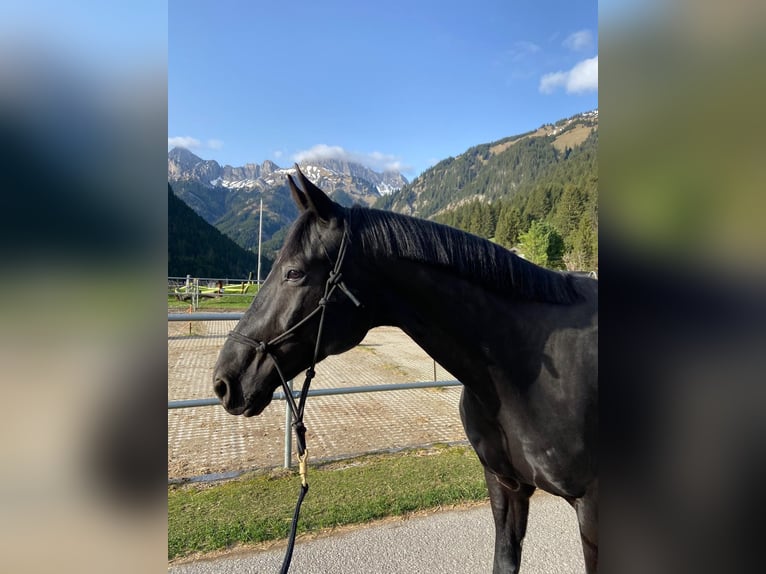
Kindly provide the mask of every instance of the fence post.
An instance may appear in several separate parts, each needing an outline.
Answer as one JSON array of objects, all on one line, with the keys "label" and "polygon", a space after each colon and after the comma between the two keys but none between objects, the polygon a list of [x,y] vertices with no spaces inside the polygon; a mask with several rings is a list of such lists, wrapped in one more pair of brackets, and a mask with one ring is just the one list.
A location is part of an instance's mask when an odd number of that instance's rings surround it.
[{"label": "fence post", "polygon": [[[284,468],[287,469],[291,468],[292,448],[292,413],[289,401],[286,400],[285,415],[285,429],[284,452]],[[287,383],[290,391],[292,394],[293,385],[293,381],[291,380]]]}]

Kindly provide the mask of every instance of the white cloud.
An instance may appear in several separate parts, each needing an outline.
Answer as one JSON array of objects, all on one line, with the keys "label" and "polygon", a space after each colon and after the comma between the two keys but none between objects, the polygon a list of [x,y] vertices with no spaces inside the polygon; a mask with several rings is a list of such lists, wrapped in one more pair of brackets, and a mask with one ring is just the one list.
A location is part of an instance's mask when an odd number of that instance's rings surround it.
[{"label": "white cloud", "polygon": [[333,159],[347,161],[361,164],[371,169],[378,171],[407,171],[411,169],[394,156],[376,151],[369,153],[350,152],[339,146],[331,146],[324,144],[318,144],[309,149],[301,151],[293,155],[293,160],[299,163],[315,160],[322,160]]},{"label": "white cloud", "polygon": [[568,71],[559,71],[547,74],[541,78],[539,86],[539,92],[546,94],[551,94],[562,86],[568,94],[578,94],[586,92],[598,90],[598,56],[595,57],[581,61]]},{"label": "white cloud", "polygon": [[596,91],[598,88],[598,56],[585,60],[579,63],[570,71],[566,87],[567,93],[580,93],[590,91]]},{"label": "white cloud", "polygon": [[573,51],[582,51],[591,49],[594,45],[594,40],[592,32],[590,30],[584,29],[571,34],[563,41],[562,45],[566,48]]},{"label": "white cloud", "polygon": [[329,146],[325,144],[318,144],[307,150],[300,151],[293,155],[293,159],[297,162],[316,160],[333,159],[344,159],[349,160],[349,155],[341,146]]},{"label": "white cloud", "polygon": [[281,150],[275,150],[272,154],[275,159],[280,159],[283,155],[284,152]]},{"label": "white cloud", "polygon": [[168,137],[168,147],[195,148],[199,148],[201,143],[198,139],[188,136],[177,136],[173,137]]},{"label": "white cloud", "polygon": [[539,89],[540,92],[546,94],[551,94],[560,86],[565,85],[566,81],[566,73],[562,72],[556,72],[544,75],[540,80]]},{"label": "white cloud", "polygon": [[224,144],[223,140],[215,139],[209,139],[204,143],[199,139],[189,136],[176,136],[172,137],[168,137],[168,149],[175,147],[179,147],[191,150],[193,149],[197,150],[204,149],[217,150],[222,148]]}]

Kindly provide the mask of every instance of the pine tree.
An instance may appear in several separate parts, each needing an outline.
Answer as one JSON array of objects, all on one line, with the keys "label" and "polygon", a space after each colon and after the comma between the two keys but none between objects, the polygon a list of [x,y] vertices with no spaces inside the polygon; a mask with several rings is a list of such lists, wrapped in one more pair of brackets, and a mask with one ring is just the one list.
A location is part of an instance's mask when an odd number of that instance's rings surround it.
[{"label": "pine tree", "polygon": [[517,207],[512,207],[510,203],[504,202],[500,208],[495,231],[495,241],[499,244],[507,248],[513,247],[518,241],[521,224],[521,213]]},{"label": "pine tree", "polygon": [[537,220],[532,222],[528,231],[520,236],[520,240],[522,251],[526,259],[544,267],[557,268],[561,268],[563,264],[562,259],[564,252],[564,243],[561,237],[549,224]]},{"label": "pine tree", "polygon": [[487,202],[482,202],[480,212],[480,235],[488,239],[493,237],[495,235],[496,221],[496,215],[493,206]]}]

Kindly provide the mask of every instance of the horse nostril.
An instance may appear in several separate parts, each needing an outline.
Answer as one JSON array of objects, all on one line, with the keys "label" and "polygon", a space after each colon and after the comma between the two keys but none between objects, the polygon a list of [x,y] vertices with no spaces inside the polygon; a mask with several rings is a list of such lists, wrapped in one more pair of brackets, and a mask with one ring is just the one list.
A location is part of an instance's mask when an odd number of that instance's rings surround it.
[{"label": "horse nostril", "polygon": [[219,378],[215,380],[214,385],[214,391],[217,396],[222,399],[227,395],[229,390],[229,386],[227,381]]}]

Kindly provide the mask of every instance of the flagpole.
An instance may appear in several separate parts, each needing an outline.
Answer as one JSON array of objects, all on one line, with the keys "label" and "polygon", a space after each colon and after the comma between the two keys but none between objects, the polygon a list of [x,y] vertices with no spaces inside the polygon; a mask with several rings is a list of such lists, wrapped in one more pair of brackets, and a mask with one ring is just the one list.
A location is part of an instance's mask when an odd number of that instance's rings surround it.
[{"label": "flagpole", "polygon": [[263,201],[261,196],[260,203],[259,230],[258,252],[257,275],[257,284],[258,288],[260,287],[261,273],[261,247],[262,229],[263,207]]}]

